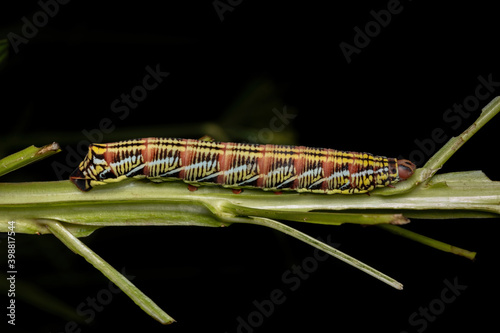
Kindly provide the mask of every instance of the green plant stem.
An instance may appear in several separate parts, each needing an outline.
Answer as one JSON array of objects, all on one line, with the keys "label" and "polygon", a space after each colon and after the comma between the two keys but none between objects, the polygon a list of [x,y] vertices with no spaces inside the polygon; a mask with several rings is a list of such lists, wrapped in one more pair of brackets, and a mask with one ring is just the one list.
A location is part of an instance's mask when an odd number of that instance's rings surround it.
[{"label": "green plant stem", "polygon": [[379,195],[393,195],[410,191],[420,184],[427,182],[444,164],[451,156],[491,119],[500,112],[500,96],[497,96],[484,107],[479,117],[473,124],[457,137],[453,137],[437,152],[432,156],[422,168],[416,170],[415,174],[409,179],[396,188],[384,188],[372,194]]},{"label": "green plant stem", "polygon": [[80,255],[100,271],[111,281],[130,297],[137,305],[152,317],[163,324],[169,324],[175,321],[148,297],[120,273],[84,244],[70,232],[66,229],[62,223],[56,221],[46,220],[39,220],[38,222],[43,225],[68,247],[75,253]]},{"label": "green plant stem", "polygon": [[242,221],[244,223],[254,224],[269,227],[298,239],[316,248],[321,250],[342,261],[368,274],[393,287],[399,290],[403,290],[403,285],[399,282],[383,273],[344,253],[293,228],[285,224],[266,218],[252,217],[251,219]]},{"label": "green plant stem", "polygon": [[[73,251],[83,256],[122,289],[143,309],[163,324],[174,321],[119,273],[77,239],[76,236],[86,236],[102,226],[133,225],[175,225],[226,226],[232,223],[251,223],[269,227],[288,234],[332,255],[397,288],[403,288],[399,282],[343,253],[274,219],[336,225],[344,223],[375,224],[385,223],[396,224],[407,223],[407,218],[498,218],[500,214],[500,182],[491,181],[479,171],[435,175],[436,171],[468,140],[488,121],[500,111],[500,100],[498,96],[484,108],[479,118],[460,136],[453,138],[407,181],[398,184],[393,188],[383,188],[372,191],[370,195],[322,195],[290,193],[279,195],[259,190],[247,190],[237,195],[224,188],[205,186],[191,193],[183,182],[156,184],[145,181],[125,181],[96,188],[88,193],[81,193],[68,181],[10,184],[0,183],[0,231],[8,231],[8,221],[16,221],[16,233],[53,233]],[[0,176],[58,151],[59,147],[54,144],[41,148],[31,147],[0,160]],[[392,226],[383,226],[384,229],[444,251],[472,257],[474,253]]]},{"label": "green plant stem", "polygon": [[397,226],[385,224],[377,226],[396,235],[398,235],[409,239],[429,246],[442,251],[459,255],[471,260],[474,260],[477,253],[473,252],[457,247],[451,245],[411,231]]},{"label": "green plant stem", "polygon": [[[31,233],[54,233],[46,224],[39,224],[40,219],[66,222],[73,235],[86,236],[99,227],[125,225],[129,226],[152,225],[191,225],[216,227],[229,225],[233,223],[247,223],[265,225],[289,234],[316,247],[318,242],[273,219],[331,224],[349,222],[351,218],[357,223],[370,220],[370,216],[401,216],[402,211],[405,216],[429,218],[470,217],[480,218],[500,216],[500,182],[493,182],[480,172],[461,172],[434,176],[425,186],[419,186],[410,192],[388,197],[360,195],[340,196],[329,196],[310,194],[284,193],[280,195],[258,190],[245,190],[240,195],[219,187],[203,187],[194,192],[189,191],[184,182],[173,182],[157,184],[146,181],[125,181],[96,188],[87,194],[80,191],[68,181],[34,183],[0,184],[0,231],[8,231],[8,221],[16,220],[16,231]],[[350,257],[330,249],[331,254],[395,287],[400,283]],[[439,249],[445,248],[435,240],[417,237],[412,238]]]},{"label": "green plant stem", "polygon": [[417,187],[414,191],[393,196],[343,195],[328,196],[324,195],[287,193],[280,195],[258,190],[245,190],[240,194],[235,194],[230,190],[218,187],[202,187],[191,193],[184,182],[172,182],[157,184],[146,181],[125,181],[96,188],[87,193],[80,192],[70,181],[23,183],[0,183],[0,223],[0,231],[8,231],[6,221],[18,220],[17,232],[30,233],[47,233],[46,229],[37,225],[35,220],[39,218],[57,220],[75,225],[99,227],[119,225],[185,225],[218,226],[227,225],[228,218],[234,217],[257,216],[279,220],[334,224],[354,222],[361,224],[374,224],[370,216],[401,215],[417,218],[483,218],[500,217],[500,182],[491,181],[479,171],[436,175],[424,186]]},{"label": "green plant stem", "polygon": [[54,142],[54,143],[41,147],[30,146],[30,147],[8,156],[0,160],[0,176],[8,173],[27,165],[48,157],[60,151],[60,148],[58,144]]}]

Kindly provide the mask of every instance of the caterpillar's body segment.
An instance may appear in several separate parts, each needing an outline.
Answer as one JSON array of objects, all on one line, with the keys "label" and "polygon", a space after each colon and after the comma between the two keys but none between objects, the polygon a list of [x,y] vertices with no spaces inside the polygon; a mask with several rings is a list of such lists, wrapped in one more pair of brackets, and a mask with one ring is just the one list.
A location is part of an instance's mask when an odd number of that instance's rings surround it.
[{"label": "caterpillar's body segment", "polygon": [[180,179],[189,184],[216,184],[229,188],[259,188],[272,191],[293,190],[299,192],[307,192],[331,194],[338,193],[347,194],[368,192],[377,187],[387,186],[410,177],[416,168],[413,162],[363,153],[299,146],[269,145],[204,141],[189,139],[163,138],[145,138],[106,144],[92,144],[86,157],[69,178],[81,191],[87,191],[96,185],[119,181],[126,178],[147,178],[153,181]]}]

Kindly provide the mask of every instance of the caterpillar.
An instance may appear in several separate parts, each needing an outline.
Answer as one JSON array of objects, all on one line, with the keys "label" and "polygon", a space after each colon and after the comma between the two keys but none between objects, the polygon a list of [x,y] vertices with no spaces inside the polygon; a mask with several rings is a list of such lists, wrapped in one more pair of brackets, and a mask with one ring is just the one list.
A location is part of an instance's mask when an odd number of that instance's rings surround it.
[{"label": "caterpillar", "polygon": [[216,184],[228,188],[258,188],[271,191],[291,190],[301,192],[332,194],[336,193],[347,194],[368,192],[377,187],[388,186],[408,178],[414,173],[416,166],[410,160],[400,160],[364,153],[298,146],[220,142],[204,140],[169,138],[143,138],[104,144],[91,144],[87,155],[75,171],[70,175],[70,179],[81,191],[88,191],[95,186],[120,181],[127,178],[145,178],[156,182],[175,179],[180,179],[189,184],[196,185]]}]

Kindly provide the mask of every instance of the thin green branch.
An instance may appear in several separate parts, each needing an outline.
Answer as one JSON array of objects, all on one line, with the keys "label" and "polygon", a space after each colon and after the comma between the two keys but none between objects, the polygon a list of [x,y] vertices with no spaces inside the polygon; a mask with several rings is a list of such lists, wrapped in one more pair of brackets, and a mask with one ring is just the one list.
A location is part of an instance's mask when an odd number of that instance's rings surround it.
[{"label": "thin green branch", "polygon": [[27,165],[48,157],[56,153],[60,152],[60,148],[58,144],[54,142],[54,143],[41,147],[31,146],[25,149],[1,159],[0,162],[0,176],[4,175],[15,170]]},{"label": "thin green branch", "polygon": [[473,252],[451,245],[431,238],[397,226],[384,224],[386,225],[377,225],[381,228],[392,233],[420,243],[424,244],[428,246],[442,251],[459,255],[471,260],[474,260],[477,253]]},{"label": "thin green branch", "polygon": [[368,274],[393,287],[399,290],[403,290],[403,285],[399,282],[383,273],[343,252],[336,249],[320,241],[297,230],[285,224],[270,219],[257,217],[251,217],[250,219],[246,219],[241,222],[245,223],[254,224],[268,227],[284,233],[302,241],[309,245],[321,250],[342,261]]},{"label": "thin green branch", "polygon": [[412,177],[400,185],[396,188],[383,188],[377,191],[371,192],[375,195],[392,195],[404,193],[410,191],[420,184],[427,182],[462,145],[466,142],[480,129],[497,114],[500,112],[500,96],[497,96],[483,108],[481,113],[477,120],[473,124],[457,137],[453,137],[437,152],[432,156],[422,168],[418,169]]},{"label": "thin green branch", "polygon": [[[458,137],[454,137],[449,140],[446,145],[441,148],[437,153],[432,156],[424,166],[425,169],[434,170],[439,170],[451,156],[489,121],[497,114],[500,112],[500,95],[491,101],[483,108],[481,113],[477,120],[462,133]],[[436,172],[434,171],[431,176]]]},{"label": "thin green branch", "polygon": [[71,250],[75,253],[80,255],[100,271],[111,281],[130,297],[138,306],[156,320],[163,324],[172,324],[175,320],[166,313],[119,272],[115,269],[89,248],[65,228],[63,224],[57,221],[45,220],[37,221],[48,229]]}]

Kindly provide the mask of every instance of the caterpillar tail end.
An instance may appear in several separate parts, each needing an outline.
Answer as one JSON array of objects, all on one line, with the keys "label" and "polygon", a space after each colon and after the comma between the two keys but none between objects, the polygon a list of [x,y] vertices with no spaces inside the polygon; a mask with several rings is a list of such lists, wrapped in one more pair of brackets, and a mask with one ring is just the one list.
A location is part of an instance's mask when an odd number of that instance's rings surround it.
[{"label": "caterpillar tail end", "polygon": [[416,165],[410,161],[405,159],[401,159],[403,160],[398,160],[398,175],[401,180],[405,180],[411,177],[414,173],[416,169]]},{"label": "caterpillar tail end", "polygon": [[90,183],[90,179],[86,178],[83,174],[81,170],[78,167],[70,176],[70,181],[80,190],[84,192],[86,192],[93,188],[92,187]]}]

